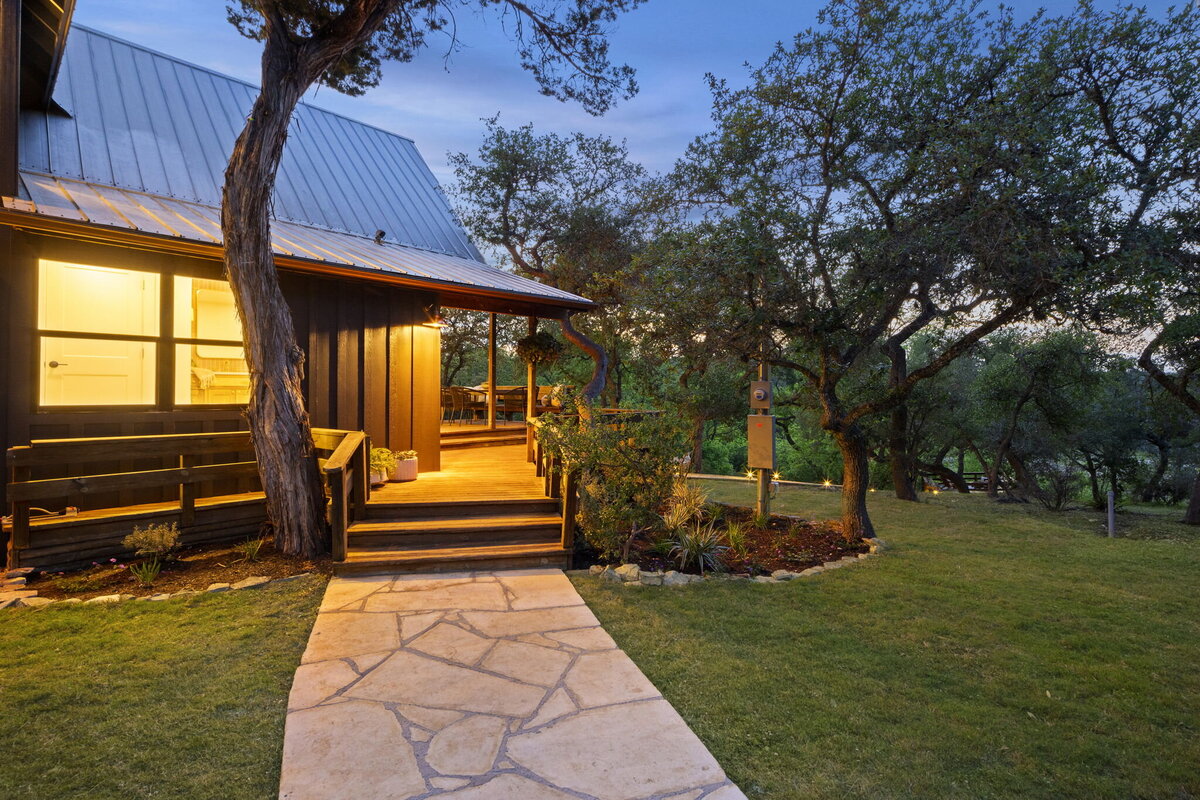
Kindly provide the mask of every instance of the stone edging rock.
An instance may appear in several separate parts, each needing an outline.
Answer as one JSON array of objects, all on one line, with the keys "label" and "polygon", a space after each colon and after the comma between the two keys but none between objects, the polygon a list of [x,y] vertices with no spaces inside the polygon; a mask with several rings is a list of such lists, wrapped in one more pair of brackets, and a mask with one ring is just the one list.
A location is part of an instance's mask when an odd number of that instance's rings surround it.
[{"label": "stone edging rock", "polygon": [[[9,608],[41,608],[57,604],[108,604],[133,600],[146,601],[159,601],[234,590],[257,588],[267,584],[294,580],[316,573],[306,572],[281,578],[271,578],[264,576],[252,576],[233,583],[213,583],[205,590],[183,590],[172,593],[161,593],[143,596],[124,594],[103,595],[84,600],[77,598],[57,600],[37,596],[37,591],[23,589],[27,577],[32,571],[31,567],[5,572],[5,585],[0,591],[0,609]],[[20,584],[7,582],[20,577]]]},{"label": "stone edging rock", "polygon": [[594,565],[588,570],[590,575],[597,576],[603,581],[626,585],[657,586],[680,586],[707,580],[741,581],[761,583],[775,583],[814,576],[823,572],[847,566],[876,556],[888,548],[887,542],[878,538],[865,538],[864,542],[869,546],[869,552],[843,558],[797,572],[776,569],[770,576],[731,575],[726,573],[711,573],[707,576],[694,575],[673,571],[659,572],[643,571],[635,564],[624,564],[618,567]]}]

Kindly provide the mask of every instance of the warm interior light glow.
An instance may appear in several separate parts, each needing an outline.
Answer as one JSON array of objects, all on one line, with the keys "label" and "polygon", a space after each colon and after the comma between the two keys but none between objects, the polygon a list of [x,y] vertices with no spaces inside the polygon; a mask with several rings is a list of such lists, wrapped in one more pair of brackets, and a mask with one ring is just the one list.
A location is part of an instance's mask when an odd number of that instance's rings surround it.
[{"label": "warm interior light glow", "polygon": [[752,479],[756,476],[753,470],[747,470],[746,475],[747,478]]},{"label": "warm interior light glow", "polygon": [[[159,334],[159,275],[152,273],[43,260],[38,269],[38,327],[44,332],[39,345],[39,404],[45,406],[122,405],[147,405],[155,400],[156,344],[146,340]],[[72,332],[114,337],[110,338],[79,338],[68,335]],[[65,335],[54,335],[49,332],[69,332]]]},{"label": "warm interior light glow", "polygon": [[242,332],[231,287],[223,280],[175,276],[174,281],[174,335],[181,339],[203,339],[229,343],[225,346],[213,343],[178,343],[175,348],[175,403],[181,405],[244,404],[248,402],[250,386],[249,371],[241,344]]}]

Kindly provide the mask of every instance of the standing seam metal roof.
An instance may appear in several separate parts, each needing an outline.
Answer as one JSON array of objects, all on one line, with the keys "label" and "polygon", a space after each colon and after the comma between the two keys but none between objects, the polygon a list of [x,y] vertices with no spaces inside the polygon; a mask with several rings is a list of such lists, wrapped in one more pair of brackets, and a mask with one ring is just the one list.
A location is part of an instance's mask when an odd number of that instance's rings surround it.
[{"label": "standing seam metal roof", "polygon": [[[72,26],[53,99],[71,116],[31,110],[22,111],[20,164],[23,170],[219,207],[223,171],[234,142],[257,93],[257,87],[81,26]],[[303,103],[296,109],[277,179],[274,214],[277,219],[370,237],[384,229],[388,241],[482,262],[482,258],[454,218],[446,198],[411,140]]]},{"label": "standing seam metal roof", "polygon": [[[72,26],[53,98],[69,115],[28,109],[21,112],[19,197],[3,206],[25,213],[219,244],[221,187],[228,156],[259,89],[252,85],[81,26]],[[339,266],[407,276],[434,284],[487,289],[578,308],[591,305],[586,299],[488,265],[457,222],[434,177],[411,140],[301,102],[294,113],[278,175],[273,200],[272,246],[278,254]],[[381,243],[373,241],[377,229],[386,232]]]}]

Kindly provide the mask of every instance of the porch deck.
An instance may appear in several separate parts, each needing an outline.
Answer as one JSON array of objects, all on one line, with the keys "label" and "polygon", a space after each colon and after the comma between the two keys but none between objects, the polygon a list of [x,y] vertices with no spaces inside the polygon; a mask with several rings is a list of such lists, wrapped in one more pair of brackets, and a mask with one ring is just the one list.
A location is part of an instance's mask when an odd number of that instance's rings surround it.
[{"label": "porch deck", "polygon": [[440,471],[420,473],[418,480],[402,483],[388,483],[372,490],[367,505],[409,503],[451,502],[462,503],[480,501],[546,499],[543,480],[536,475],[535,465],[527,462],[525,444],[488,447],[470,447],[443,451]]}]

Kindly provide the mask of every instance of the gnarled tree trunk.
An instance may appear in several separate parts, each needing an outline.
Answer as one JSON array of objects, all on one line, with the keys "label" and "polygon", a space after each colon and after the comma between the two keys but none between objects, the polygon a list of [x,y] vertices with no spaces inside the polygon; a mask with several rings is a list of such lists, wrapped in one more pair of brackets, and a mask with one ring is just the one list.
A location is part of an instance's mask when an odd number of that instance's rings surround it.
[{"label": "gnarled tree trunk", "polygon": [[240,319],[252,385],[247,416],[276,544],[282,552],[310,557],[324,551],[326,538],[325,501],[302,391],[304,357],[298,345],[289,308],[279,286],[270,240],[270,201],[292,113],[304,92],[338,59],[378,30],[398,0],[359,0],[326,26],[321,38],[294,39],[280,9],[274,2],[263,2],[260,8],[265,20],[261,91],[235,144],[225,174],[221,214],[225,265]]},{"label": "gnarled tree trunk", "polygon": [[959,493],[966,494],[970,494],[970,487],[962,476],[954,471],[946,467],[941,462],[931,463],[927,463],[917,460],[913,462],[919,470],[942,479],[952,486]]},{"label": "gnarled tree trunk", "polygon": [[602,347],[574,327],[571,321],[571,312],[566,312],[560,320],[560,324],[565,338],[573,344],[586,352],[592,359],[594,364],[592,377],[581,393],[583,398],[589,401],[593,401],[598,398],[604,389],[608,365],[607,355]]},{"label": "gnarled tree trunk", "polygon": [[264,57],[264,86],[237,141],[226,171],[222,207],[226,272],[232,288],[244,333],[245,353],[251,376],[251,390],[247,416],[276,544],[284,553],[314,556],[325,549],[324,494],[313,449],[311,432],[302,392],[304,357],[296,342],[290,310],[280,289],[270,244],[270,199],[292,112],[308,84],[296,78],[297,66],[268,45]]},{"label": "gnarled tree trunk", "polygon": [[853,541],[876,536],[867,510],[866,501],[869,484],[868,448],[864,436],[856,424],[845,429],[831,431],[843,458],[843,469],[841,519],[845,536]]}]

